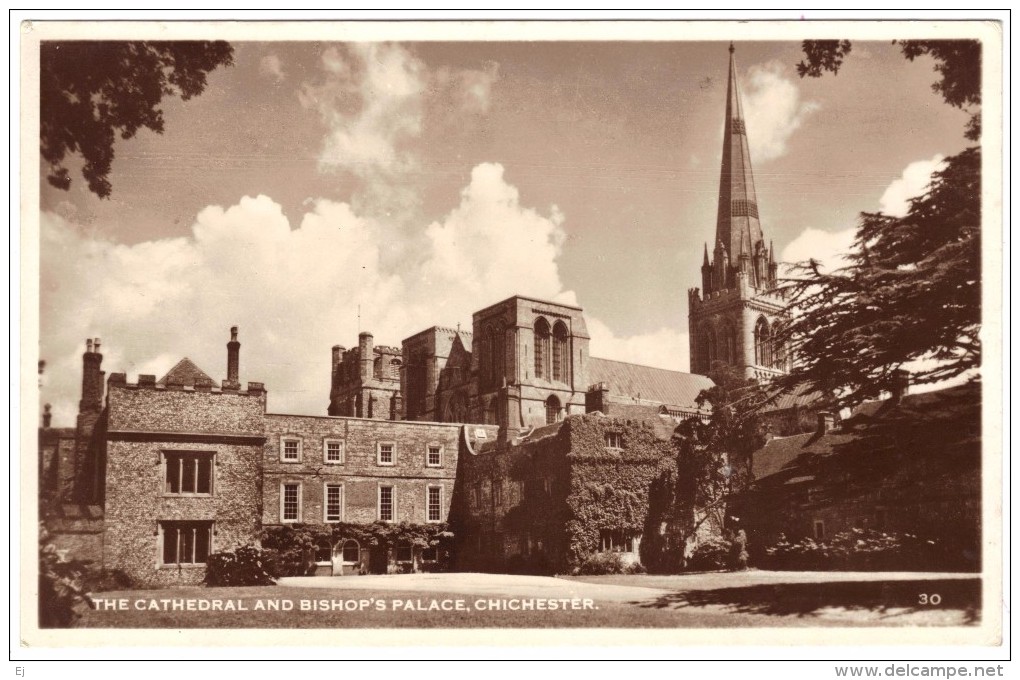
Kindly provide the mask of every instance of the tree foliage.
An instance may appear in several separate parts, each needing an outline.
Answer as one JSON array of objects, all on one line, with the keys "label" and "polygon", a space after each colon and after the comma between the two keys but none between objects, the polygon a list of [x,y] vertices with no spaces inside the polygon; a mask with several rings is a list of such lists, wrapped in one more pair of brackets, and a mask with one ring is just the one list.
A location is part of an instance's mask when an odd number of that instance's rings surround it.
[{"label": "tree foliage", "polygon": [[753,379],[747,379],[722,363],[717,363],[709,374],[716,385],[698,394],[697,403],[702,407],[711,405],[711,415],[707,420],[687,419],[675,429],[672,442],[676,455],[675,489],[673,495],[673,525],[678,541],[685,546],[684,561],[691,556],[699,532],[706,523],[717,522],[720,530],[726,502],[732,494],[741,492],[751,480],[750,462],[752,453],[763,445],[765,440],[761,411],[769,402],[771,393]]},{"label": "tree foliage", "polygon": [[[903,56],[911,61],[925,55],[932,57],[935,62],[935,71],[941,76],[940,80],[932,85],[932,90],[941,95],[947,104],[964,110],[981,105],[981,42],[974,40],[899,40],[892,43],[900,45]],[[851,43],[847,40],[806,40],[801,44],[805,57],[797,66],[798,74],[802,77],[819,77],[826,72],[837,73],[845,58],[851,51]],[[967,125],[966,138],[973,140],[980,139],[981,117],[979,110],[973,112]]]},{"label": "tree foliage", "polygon": [[66,155],[78,153],[84,158],[83,174],[91,191],[103,199],[109,197],[112,188],[108,178],[114,156],[115,135],[127,140],[143,127],[161,134],[164,128],[163,111],[159,106],[164,96],[179,96],[185,100],[203,93],[208,73],[219,66],[232,64],[233,48],[224,41],[162,42],[82,41],[45,41],[40,46],[40,151],[50,170],[47,180],[54,186],[67,191],[72,181],[64,162]]},{"label": "tree foliage", "polygon": [[981,365],[980,207],[980,149],[972,148],[946,160],[945,166],[934,174],[927,193],[912,200],[907,216],[896,217],[878,213],[863,213],[846,267],[827,274],[814,259],[793,266],[791,277],[783,286],[793,317],[778,339],[789,343],[799,360],[782,382],[787,388],[802,384],[834,396],[842,405],[851,405],[893,389],[896,371],[909,363],[914,383],[930,383],[952,378]]}]

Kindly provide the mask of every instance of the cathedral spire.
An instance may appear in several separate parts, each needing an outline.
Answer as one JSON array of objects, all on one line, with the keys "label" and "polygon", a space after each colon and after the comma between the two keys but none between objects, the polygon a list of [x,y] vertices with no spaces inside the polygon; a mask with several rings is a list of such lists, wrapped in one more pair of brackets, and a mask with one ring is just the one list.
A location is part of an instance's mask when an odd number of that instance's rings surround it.
[{"label": "cathedral spire", "polygon": [[719,196],[716,240],[722,242],[732,254],[739,252],[746,235],[750,252],[756,252],[759,243],[764,243],[759,219],[746,129],[738,85],[733,43],[729,48],[730,55]]}]

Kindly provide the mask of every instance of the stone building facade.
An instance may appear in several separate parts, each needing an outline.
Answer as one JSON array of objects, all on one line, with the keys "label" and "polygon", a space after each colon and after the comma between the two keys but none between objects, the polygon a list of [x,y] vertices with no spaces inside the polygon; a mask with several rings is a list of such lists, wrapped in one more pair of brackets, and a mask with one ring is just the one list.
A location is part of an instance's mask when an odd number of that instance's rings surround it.
[{"label": "stone building facade", "polygon": [[339,345],[332,347],[330,403],[327,411],[329,415],[392,420],[400,419],[403,410],[400,383],[403,362],[400,350],[392,347],[374,345],[374,339],[371,333],[363,332],[359,334],[358,347],[347,350]]}]

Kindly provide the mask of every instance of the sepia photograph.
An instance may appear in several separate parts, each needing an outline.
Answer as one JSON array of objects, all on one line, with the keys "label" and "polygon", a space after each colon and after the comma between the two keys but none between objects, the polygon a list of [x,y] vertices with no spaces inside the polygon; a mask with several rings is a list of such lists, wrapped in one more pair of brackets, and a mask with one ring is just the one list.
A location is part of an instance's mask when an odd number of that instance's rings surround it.
[{"label": "sepia photograph", "polygon": [[703,644],[725,630],[728,644],[1000,644],[1002,639],[1002,28],[997,22],[410,22],[25,22],[21,26],[21,276],[23,301],[21,491],[21,640],[33,647],[101,646],[115,638],[153,645],[335,644],[330,629],[343,629],[370,646],[389,628],[405,640],[473,644],[493,634],[570,644]]}]

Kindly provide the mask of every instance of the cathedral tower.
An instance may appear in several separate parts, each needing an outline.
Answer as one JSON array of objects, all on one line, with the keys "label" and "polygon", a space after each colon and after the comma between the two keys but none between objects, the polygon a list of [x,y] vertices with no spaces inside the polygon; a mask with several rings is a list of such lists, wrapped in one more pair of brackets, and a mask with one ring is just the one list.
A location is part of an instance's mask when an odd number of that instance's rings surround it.
[{"label": "cathedral tower", "polygon": [[703,255],[701,289],[689,289],[689,326],[691,370],[695,373],[707,374],[717,361],[728,365],[747,376],[764,380],[786,371],[786,354],[772,342],[777,326],[784,318],[785,303],[776,287],[778,267],[771,244],[766,245],[759,217],[746,128],[737,80],[733,46],[731,43],[716,233],[710,257],[707,243]]}]

